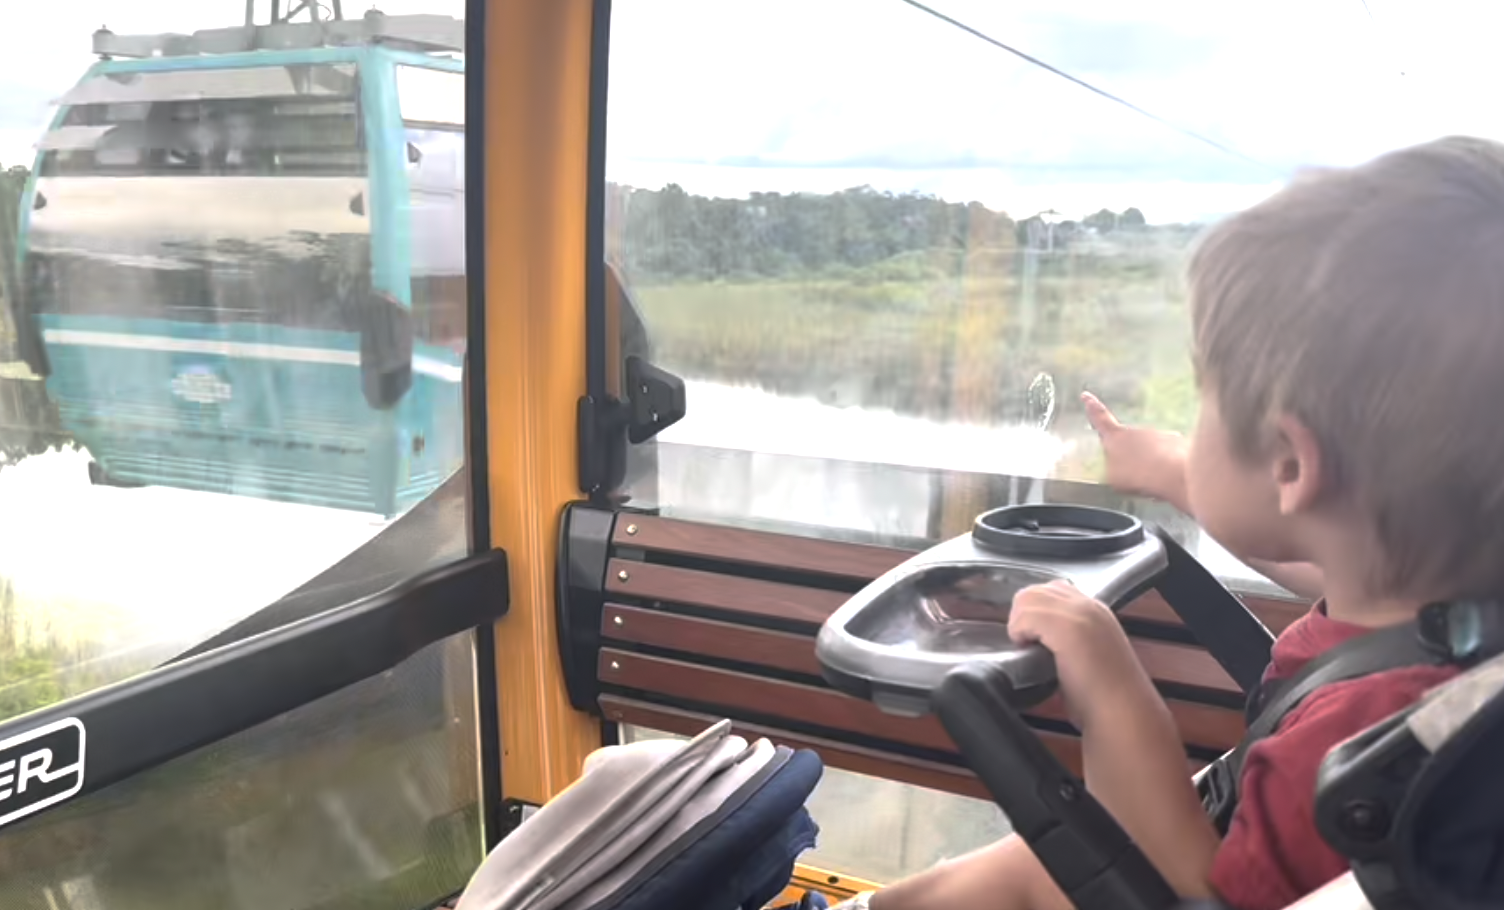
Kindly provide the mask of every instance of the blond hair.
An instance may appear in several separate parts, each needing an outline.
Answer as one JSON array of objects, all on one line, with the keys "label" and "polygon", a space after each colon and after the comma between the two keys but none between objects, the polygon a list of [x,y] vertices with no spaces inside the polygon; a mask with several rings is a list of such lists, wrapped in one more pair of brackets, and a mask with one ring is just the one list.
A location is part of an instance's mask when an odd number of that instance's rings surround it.
[{"label": "blond hair", "polygon": [[1474,138],[1450,137],[1384,155],[1363,165],[1303,175],[1283,191],[1209,230],[1189,266],[1197,372],[1214,389],[1236,453],[1250,460],[1268,452],[1274,419],[1285,414],[1300,420],[1319,440],[1327,489],[1355,508],[1369,526],[1378,553],[1371,583],[1377,594],[1434,597],[1504,595],[1504,423],[1495,407],[1504,402],[1504,145]]}]

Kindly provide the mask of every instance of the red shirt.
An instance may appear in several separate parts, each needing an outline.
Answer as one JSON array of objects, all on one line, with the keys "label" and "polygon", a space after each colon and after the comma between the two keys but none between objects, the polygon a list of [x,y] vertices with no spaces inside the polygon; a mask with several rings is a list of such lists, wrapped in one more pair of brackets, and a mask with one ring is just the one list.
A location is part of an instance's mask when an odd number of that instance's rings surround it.
[{"label": "red shirt", "polygon": [[[1315,780],[1320,763],[1331,748],[1413,703],[1432,688],[1458,675],[1455,667],[1417,666],[1394,670],[1320,687],[1284,718],[1274,734],[1254,746],[1247,755],[1241,779],[1240,801],[1212,866],[1211,885],[1223,901],[1242,910],[1280,910],[1348,871],[1348,863],[1323,840],[1314,823]],[[1328,618],[1319,604],[1277,638],[1267,679],[1284,678],[1296,673],[1306,662],[1343,642],[1372,630]]]}]

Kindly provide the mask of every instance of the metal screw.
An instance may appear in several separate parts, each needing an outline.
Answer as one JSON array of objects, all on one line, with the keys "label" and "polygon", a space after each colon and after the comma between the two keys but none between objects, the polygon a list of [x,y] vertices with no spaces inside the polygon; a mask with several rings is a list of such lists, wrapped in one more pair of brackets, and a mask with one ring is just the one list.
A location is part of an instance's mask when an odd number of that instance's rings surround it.
[{"label": "metal screw", "polygon": [[624,622],[623,618],[619,615],[613,617],[613,621],[614,625],[619,626],[623,626]]},{"label": "metal screw", "polygon": [[620,581],[625,582],[629,580],[629,573],[624,569],[619,571],[617,576]]},{"label": "metal screw", "polygon": [[612,671],[616,671],[620,669],[620,664],[616,661],[612,661],[610,664],[610,668]]},{"label": "metal screw", "polygon": [[638,534],[638,526],[634,524],[629,524],[626,531],[629,536]]},{"label": "metal screw", "polygon": [[1070,781],[1061,782],[1059,789],[1059,794],[1061,798],[1067,801],[1074,801],[1078,795],[1078,790],[1074,783]]},{"label": "metal screw", "polygon": [[1383,804],[1365,800],[1357,800],[1345,806],[1339,823],[1344,833],[1356,840],[1364,842],[1376,842],[1382,840],[1388,834],[1390,827],[1390,818],[1387,809]]}]

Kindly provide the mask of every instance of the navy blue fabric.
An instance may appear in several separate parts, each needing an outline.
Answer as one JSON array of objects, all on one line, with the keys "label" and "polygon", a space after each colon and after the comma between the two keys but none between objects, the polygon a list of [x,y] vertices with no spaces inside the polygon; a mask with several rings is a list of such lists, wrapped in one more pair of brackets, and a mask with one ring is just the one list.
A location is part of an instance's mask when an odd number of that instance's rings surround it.
[{"label": "navy blue fabric", "polygon": [[819,829],[807,810],[801,807],[776,834],[746,858],[718,892],[708,897],[705,907],[738,907],[742,910],[760,910],[777,897],[788,884],[799,856],[815,846]]},{"label": "navy blue fabric", "polygon": [[808,891],[798,903],[785,905],[773,910],[829,910],[829,901],[823,894],[813,891]]},{"label": "navy blue fabric", "polygon": [[[752,893],[731,894],[727,883],[736,882],[755,891],[765,890],[767,870],[785,867],[774,858],[805,839],[799,816],[808,819],[804,804],[820,780],[824,767],[815,752],[800,749],[748,800],[610,910],[663,910],[667,908],[694,907],[706,910],[739,910],[755,897]],[[774,898],[789,879],[786,871],[777,889],[763,897],[763,904]],[[753,880],[763,874],[764,881]]]},{"label": "navy blue fabric", "polygon": [[1437,759],[1446,758],[1439,782],[1420,806],[1413,820],[1413,855],[1400,858],[1412,865],[1412,881],[1421,893],[1409,895],[1416,905],[1431,908],[1496,908],[1504,906],[1504,783],[1498,771],[1499,756],[1504,754],[1504,698],[1497,698],[1470,720],[1471,734],[1443,747]]}]

